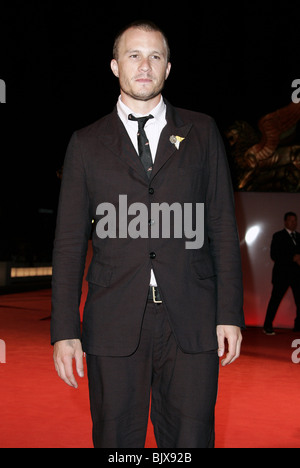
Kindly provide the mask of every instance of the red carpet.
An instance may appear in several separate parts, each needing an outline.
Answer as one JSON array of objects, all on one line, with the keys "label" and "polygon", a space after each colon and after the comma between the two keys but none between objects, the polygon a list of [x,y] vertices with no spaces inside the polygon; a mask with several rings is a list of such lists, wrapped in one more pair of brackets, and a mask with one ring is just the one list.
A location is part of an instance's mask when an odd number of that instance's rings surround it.
[{"label": "red carpet", "polygon": [[[80,381],[79,390],[74,390],[68,387],[56,377],[52,361],[52,348],[49,344],[49,323],[51,292],[47,291],[0,296],[0,339],[6,342],[6,363],[0,365],[0,448],[87,448],[92,447],[87,381],[86,377]],[[219,396],[216,413],[216,448],[300,448],[300,407],[299,402],[300,364],[293,364],[291,357],[294,350],[291,343],[300,336],[288,330],[278,330],[276,337],[268,337],[262,334],[261,329],[251,328],[244,332],[243,354],[237,363],[221,371]],[[152,427],[150,423],[146,447],[155,447]]]}]

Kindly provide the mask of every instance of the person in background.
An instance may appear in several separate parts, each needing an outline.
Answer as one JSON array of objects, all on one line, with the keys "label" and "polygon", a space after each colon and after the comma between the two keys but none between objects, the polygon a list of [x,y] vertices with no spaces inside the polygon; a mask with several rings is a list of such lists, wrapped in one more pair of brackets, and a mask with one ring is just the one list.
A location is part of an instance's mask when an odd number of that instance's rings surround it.
[{"label": "person in background", "polygon": [[284,217],[284,229],[274,234],[271,245],[271,257],[274,262],[274,265],[272,278],[273,288],[270,300],[268,306],[264,326],[264,332],[268,335],[275,335],[273,324],[277,311],[286,292],[291,287],[294,297],[297,310],[294,328],[294,332],[300,332],[300,233],[296,231],[297,227],[297,215],[293,212],[287,212]]}]

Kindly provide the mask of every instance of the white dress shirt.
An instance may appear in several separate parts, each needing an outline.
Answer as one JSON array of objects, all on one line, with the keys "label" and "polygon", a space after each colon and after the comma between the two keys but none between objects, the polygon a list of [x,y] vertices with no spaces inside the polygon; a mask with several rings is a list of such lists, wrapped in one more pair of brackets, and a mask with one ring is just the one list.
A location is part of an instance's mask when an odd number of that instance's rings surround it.
[{"label": "white dress shirt", "polygon": [[[154,163],[161,132],[167,123],[166,118],[166,105],[162,97],[159,104],[150,112],[147,115],[151,114],[154,118],[147,121],[144,128],[149,141],[150,148],[153,162]],[[117,103],[117,109],[118,115],[124,125],[138,155],[138,142],[137,138],[138,128],[138,122],[134,121],[128,119],[129,114],[133,114],[136,117],[144,117],[144,115],[135,113],[123,103],[120,96]],[[151,270],[150,286],[157,286],[157,284],[153,270]]]}]

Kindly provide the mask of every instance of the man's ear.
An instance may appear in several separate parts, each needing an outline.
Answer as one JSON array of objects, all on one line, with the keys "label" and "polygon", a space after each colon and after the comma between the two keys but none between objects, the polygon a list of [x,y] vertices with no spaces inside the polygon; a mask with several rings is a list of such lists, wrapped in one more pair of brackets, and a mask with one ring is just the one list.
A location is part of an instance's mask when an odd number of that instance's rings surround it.
[{"label": "man's ear", "polygon": [[111,62],[111,69],[113,73],[116,77],[119,77],[119,69],[117,61],[114,58]]},{"label": "man's ear", "polygon": [[171,64],[172,63],[168,62],[166,71],[165,80],[167,80],[169,76],[171,69]]}]

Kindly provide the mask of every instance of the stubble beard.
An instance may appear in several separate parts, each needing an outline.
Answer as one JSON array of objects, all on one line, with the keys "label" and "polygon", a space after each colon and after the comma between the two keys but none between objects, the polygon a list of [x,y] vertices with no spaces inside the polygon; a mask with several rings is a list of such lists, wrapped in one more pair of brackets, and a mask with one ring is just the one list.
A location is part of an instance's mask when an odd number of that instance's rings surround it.
[{"label": "stubble beard", "polygon": [[153,88],[152,91],[146,89],[138,91],[134,91],[133,87],[131,86],[123,86],[121,82],[120,83],[120,87],[122,92],[128,96],[136,100],[146,102],[155,98],[159,95],[160,95],[164,87],[164,82]]}]

